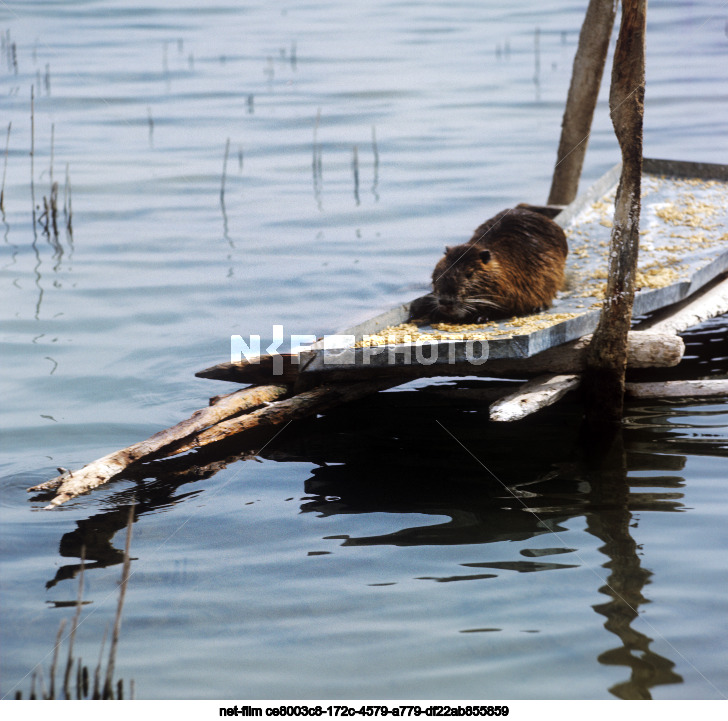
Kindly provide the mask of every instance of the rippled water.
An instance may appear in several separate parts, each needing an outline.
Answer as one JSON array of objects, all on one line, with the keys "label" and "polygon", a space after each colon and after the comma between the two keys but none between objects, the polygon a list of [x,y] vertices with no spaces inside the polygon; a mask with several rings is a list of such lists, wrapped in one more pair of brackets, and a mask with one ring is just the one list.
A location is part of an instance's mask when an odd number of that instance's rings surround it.
[{"label": "rippled water", "polygon": [[[565,403],[515,426],[492,425],[464,382],[412,385],[284,430],[253,461],[234,458],[250,448],[231,447],[200,457],[196,474],[175,463],[162,464],[46,513],[24,488],[172,425],[229,385],[194,379],[193,372],[226,359],[230,334],[271,336],[274,322],[290,333],[329,332],[419,294],[443,245],[459,241],[492,213],[518,201],[542,202],[547,194],[584,3],[391,2],[333,3],[51,2],[1,4],[2,141],[10,124],[2,229],[3,401],[0,653],[2,695],[28,692],[33,666],[48,667],[58,623],[71,614],[57,604],[75,599],[81,546],[87,547],[86,608],[77,643],[84,660],[93,665],[105,627],[113,618],[126,511],[136,498],[133,562],[117,668],[143,698],[719,698],[728,695],[725,592],[727,405],[718,403],[630,404],[620,449],[598,469],[580,441],[578,405]],[[727,162],[726,9],[707,2],[649,5],[645,155],[696,161]],[[690,335],[686,377],[726,373],[726,322],[714,321]],[[590,141],[582,187],[603,174],[618,158],[604,91]],[[66,206],[69,176],[73,235],[61,224],[57,238],[31,221],[55,179]]]}]

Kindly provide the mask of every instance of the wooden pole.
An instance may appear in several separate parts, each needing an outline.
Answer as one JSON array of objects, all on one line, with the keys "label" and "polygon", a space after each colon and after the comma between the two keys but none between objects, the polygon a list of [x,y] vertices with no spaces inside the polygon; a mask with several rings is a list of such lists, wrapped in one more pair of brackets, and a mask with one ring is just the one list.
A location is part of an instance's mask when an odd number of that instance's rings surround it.
[{"label": "wooden pole", "polygon": [[572,202],[576,197],[596,104],[615,18],[617,3],[612,0],[590,0],[580,35],[573,66],[572,77],[562,124],[562,132],[557,155],[557,159],[548,200],[548,205],[566,205]]},{"label": "wooden pole", "polygon": [[606,295],[597,327],[587,353],[587,368],[582,386],[585,392],[587,422],[592,431],[620,423],[622,415],[627,351],[627,335],[630,327],[634,297],[639,243],[640,197],[642,166],[642,150],[646,0],[623,0],[621,25],[613,63],[610,108],[612,120],[622,154],[622,172],[616,196],[614,221],[610,244],[609,272]]}]

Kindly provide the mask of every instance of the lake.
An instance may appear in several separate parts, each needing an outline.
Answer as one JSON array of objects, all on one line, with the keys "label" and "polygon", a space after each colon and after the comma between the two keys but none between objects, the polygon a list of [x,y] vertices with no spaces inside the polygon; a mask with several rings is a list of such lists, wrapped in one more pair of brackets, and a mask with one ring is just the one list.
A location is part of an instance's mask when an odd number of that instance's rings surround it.
[{"label": "lake", "polygon": [[[276,323],[288,335],[332,332],[421,294],[445,245],[463,242],[483,220],[513,203],[546,201],[585,2],[334,2],[36,1],[0,4],[2,94],[0,144],[5,171],[2,225],[2,446],[0,450],[0,697],[27,696],[38,664],[47,678],[59,623],[72,618],[85,547],[84,606],[75,649],[92,668],[114,616],[129,506],[135,504],[131,569],[115,673],[142,699],[724,699],[728,696],[727,493],[728,404],[721,402],[628,402],[618,446],[601,464],[581,439],[579,402],[568,400],[516,424],[490,424],[486,407],[466,398],[475,379],[417,382],[288,427],[251,447],[233,442],[190,463],[161,462],[50,511],[24,489],[171,426],[234,385],[195,378],[194,372],[229,359],[231,334],[271,341]],[[651,3],[648,11],[645,156],[728,163],[728,7],[700,1]],[[728,366],[728,323],[723,317],[691,331],[681,378],[725,376]],[[607,108],[610,55],[580,185],[582,192],[620,159]],[[43,203],[58,182],[59,231],[44,233]]]}]

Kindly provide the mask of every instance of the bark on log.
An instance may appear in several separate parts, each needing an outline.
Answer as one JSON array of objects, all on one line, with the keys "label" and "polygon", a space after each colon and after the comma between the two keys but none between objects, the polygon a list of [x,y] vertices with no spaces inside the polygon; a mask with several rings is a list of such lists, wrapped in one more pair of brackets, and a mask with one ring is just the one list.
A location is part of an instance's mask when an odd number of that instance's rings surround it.
[{"label": "bark on log", "polygon": [[610,101],[612,120],[622,154],[622,172],[616,196],[613,228],[610,245],[610,259],[606,294],[599,322],[587,354],[587,369],[583,382],[585,394],[587,424],[595,431],[620,424],[622,416],[627,349],[627,335],[631,321],[634,297],[639,241],[640,196],[642,167],[642,136],[643,124],[645,29],[646,0],[623,0],[621,25],[614,57]]},{"label": "bark on log", "polygon": [[723,398],[728,397],[728,379],[708,379],[706,380],[697,380],[633,383],[626,383],[626,390],[628,395],[638,398],[679,398],[683,397],[698,398]]},{"label": "bark on log", "polygon": [[194,435],[192,439],[172,449],[169,455],[174,455],[216,442],[254,428],[279,425],[324,411],[336,406],[400,384],[400,379],[380,379],[375,381],[366,381],[347,384],[320,386],[287,399],[272,403],[265,407],[244,415],[222,421],[211,427]]},{"label": "bark on log", "polygon": [[508,422],[522,419],[538,410],[554,403],[562,397],[569,391],[578,387],[581,380],[580,375],[547,375],[530,381],[521,386],[518,390],[491,404],[490,409],[490,419],[494,421]]},{"label": "bark on log", "polygon": [[562,130],[548,203],[566,205],[572,202],[577,196],[577,191],[604,68],[610,39],[614,24],[617,3],[612,0],[590,0],[580,35],[573,66],[572,77],[562,123]]},{"label": "bark on log", "polygon": [[[592,339],[590,334],[577,340],[549,349],[527,359],[501,360],[490,361],[482,366],[484,375],[517,377],[519,373],[527,375],[550,373],[578,373],[586,368],[586,355]],[[627,338],[627,366],[631,368],[670,367],[676,366],[682,358],[685,346],[681,338],[672,334],[635,331],[630,331]]]},{"label": "bark on log", "polygon": [[222,399],[215,404],[197,411],[189,418],[168,429],[159,432],[145,440],[101,458],[77,471],[56,478],[28,489],[28,492],[43,491],[57,488],[57,495],[51,502],[49,508],[59,505],[69,499],[103,484],[136,461],[150,456],[174,442],[178,441],[242,411],[269,403],[285,395],[289,391],[287,386],[270,385],[243,389]]},{"label": "bark on log", "polygon": [[[339,386],[323,386],[282,401],[274,401],[288,392],[287,386],[265,386],[249,388],[219,400],[216,404],[196,412],[192,417],[169,429],[160,432],[145,441],[108,455],[67,476],[57,478],[29,489],[29,492],[57,489],[57,494],[45,509],[50,509],[105,483],[133,463],[143,460],[164,448],[166,455],[174,455],[215,442],[249,429],[278,425],[323,411],[335,406],[399,384],[400,380],[380,379],[376,381],[363,382]],[[231,409],[237,405],[239,410],[258,407],[265,406],[240,417],[230,418],[231,413],[220,415],[223,408]],[[193,434],[195,439],[189,442],[183,440]],[[209,421],[216,416],[222,420]]]}]

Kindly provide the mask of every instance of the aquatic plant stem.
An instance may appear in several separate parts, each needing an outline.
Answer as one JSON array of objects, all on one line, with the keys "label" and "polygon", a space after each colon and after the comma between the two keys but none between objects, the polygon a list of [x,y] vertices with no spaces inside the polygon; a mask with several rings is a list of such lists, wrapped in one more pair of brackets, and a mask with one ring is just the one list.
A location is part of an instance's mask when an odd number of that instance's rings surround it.
[{"label": "aquatic plant stem", "polygon": [[6,144],[5,152],[4,157],[4,165],[3,172],[2,185],[0,189],[0,212],[4,212],[4,196],[6,176],[7,167],[9,150],[9,142],[11,130],[12,122],[9,122],[8,126]]},{"label": "aquatic plant stem", "polygon": [[[129,511],[124,557],[117,610],[113,629],[103,693],[102,698],[107,699],[113,699],[113,679],[117,652],[121,628],[122,613],[130,572],[130,550],[135,504],[131,504]],[[118,683],[118,697],[121,698],[121,681]]]}]

